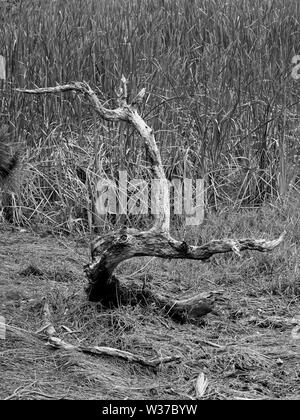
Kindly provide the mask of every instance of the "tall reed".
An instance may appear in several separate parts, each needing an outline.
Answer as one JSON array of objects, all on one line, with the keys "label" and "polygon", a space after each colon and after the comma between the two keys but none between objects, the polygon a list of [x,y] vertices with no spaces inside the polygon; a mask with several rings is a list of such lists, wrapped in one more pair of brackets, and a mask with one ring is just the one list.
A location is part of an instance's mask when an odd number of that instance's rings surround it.
[{"label": "tall reed", "polygon": [[15,197],[18,219],[30,223],[43,221],[69,229],[69,224],[84,225],[93,211],[91,196],[97,175],[115,177],[119,169],[127,169],[135,178],[147,176],[147,160],[140,139],[129,127],[102,123],[96,119],[84,102],[70,94],[51,96],[28,97],[15,91],[16,87],[48,86],[86,80],[109,106],[114,106],[115,91],[122,73],[128,77],[132,94],[146,86],[148,95],[141,111],[148,123],[154,128],[168,175],[180,177],[206,177],[208,206],[218,209],[221,205],[258,205],[266,199],[286,195],[290,188],[296,189],[299,176],[299,82],[291,77],[292,57],[300,53],[299,4],[298,0],[212,0],[43,0],[11,1],[0,2],[0,52],[7,61],[7,80],[1,90],[0,124],[8,126],[16,147],[24,151],[24,170],[22,189]]}]

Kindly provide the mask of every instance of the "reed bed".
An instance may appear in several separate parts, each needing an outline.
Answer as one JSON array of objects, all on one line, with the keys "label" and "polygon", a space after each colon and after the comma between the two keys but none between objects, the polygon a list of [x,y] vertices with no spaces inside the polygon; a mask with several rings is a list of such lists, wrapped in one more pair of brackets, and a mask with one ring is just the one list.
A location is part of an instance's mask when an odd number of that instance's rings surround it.
[{"label": "reed bed", "polygon": [[[56,1],[44,0],[8,1],[0,2],[0,54],[6,58],[7,81],[1,81],[0,124],[8,129],[6,137],[21,153],[22,163],[18,175],[18,188],[14,190],[8,204],[11,219],[17,223],[31,225],[43,223],[67,231],[74,229],[92,229],[97,222],[93,205],[93,190],[99,177],[116,178],[119,170],[127,170],[130,176],[140,178],[148,177],[148,166],[143,145],[130,127],[99,122],[83,100],[70,94],[32,97],[16,92],[14,88],[51,86],[76,81],[86,80],[108,106],[114,106],[115,90],[123,73],[128,77],[132,96],[144,86],[148,92],[141,110],[142,115],[155,131],[168,177],[205,178],[207,209],[254,207],[271,200],[285,200],[299,190],[299,81],[292,77],[292,58],[300,52],[300,9],[298,0],[229,0],[72,0]],[[141,223],[141,217],[130,222]]]}]

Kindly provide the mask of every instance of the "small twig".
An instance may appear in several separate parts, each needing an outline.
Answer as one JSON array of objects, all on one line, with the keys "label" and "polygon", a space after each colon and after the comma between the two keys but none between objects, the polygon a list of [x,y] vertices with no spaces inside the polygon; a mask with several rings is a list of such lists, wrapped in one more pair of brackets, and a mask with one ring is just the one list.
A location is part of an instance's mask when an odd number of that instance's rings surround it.
[{"label": "small twig", "polygon": [[69,394],[59,395],[60,396],[56,395],[46,394],[40,391],[37,391],[33,390],[28,392],[29,395],[34,394],[50,399],[59,400],[64,399]]},{"label": "small twig", "polygon": [[220,344],[215,343],[205,340],[202,339],[198,341],[202,344],[203,344],[213,347],[217,348],[221,350],[225,350],[226,348],[226,346],[218,345]]},{"label": "small twig", "polygon": [[48,337],[52,337],[56,332],[54,327],[51,321],[51,317],[50,308],[48,303],[46,300],[46,298],[43,298],[44,303],[43,310],[43,315],[42,317],[43,321],[43,325],[37,332],[36,330],[36,334],[38,334],[42,332],[46,332],[45,333]]},{"label": "small twig", "polygon": [[54,348],[63,349],[69,351],[74,351],[91,354],[95,355],[116,357],[121,358],[130,362],[135,362],[145,366],[148,366],[154,368],[158,367],[161,364],[181,360],[180,356],[172,356],[161,358],[157,358],[148,360],[141,356],[134,354],[130,352],[117,349],[109,347],[87,346],[75,346],[60,339],[56,337],[51,337],[48,341],[48,345]]}]

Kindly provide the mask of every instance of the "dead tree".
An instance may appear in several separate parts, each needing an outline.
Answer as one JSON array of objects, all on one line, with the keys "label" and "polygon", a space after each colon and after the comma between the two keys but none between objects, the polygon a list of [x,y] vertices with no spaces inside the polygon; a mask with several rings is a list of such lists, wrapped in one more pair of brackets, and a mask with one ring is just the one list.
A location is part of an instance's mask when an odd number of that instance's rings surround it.
[{"label": "dead tree", "polygon": [[152,229],[145,231],[125,227],[102,236],[97,237],[91,245],[91,262],[84,267],[88,282],[86,291],[90,301],[100,301],[106,308],[122,303],[153,302],[166,311],[175,319],[182,321],[189,320],[197,320],[213,310],[213,306],[219,291],[201,293],[187,299],[175,300],[152,291],[150,287],[141,286],[131,279],[118,278],[112,273],[120,263],[133,257],[150,256],[168,259],[178,259],[207,260],[215,254],[233,252],[239,255],[241,251],[249,249],[262,252],[271,251],[283,241],[284,233],[277,239],[270,241],[262,239],[245,239],[235,240],[231,239],[215,240],[200,246],[193,246],[184,241],[174,239],[170,234],[170,208],[168,184],[163,167],[160,153],[155,140],[154,132],[138,113],[137,106],[144,99],[145,89],[141,90],[133,100],[129,103],[127,92],[127,80],[122,76],[118,97],[118,107],[114,109],[108,109],[103,106],[94,92],[87,83],[76,82],[71,84],[30,90],[26,89],[19,89],[18,91],[29,94],[38,94],[57,93],[72,91],[84,94],[98,115],[105,120],[114,122],[124,121],[133,126],[143,139],[150,161],[153,178],[159,180],[160,188],[156,198],[158,211],[154,218]]}]

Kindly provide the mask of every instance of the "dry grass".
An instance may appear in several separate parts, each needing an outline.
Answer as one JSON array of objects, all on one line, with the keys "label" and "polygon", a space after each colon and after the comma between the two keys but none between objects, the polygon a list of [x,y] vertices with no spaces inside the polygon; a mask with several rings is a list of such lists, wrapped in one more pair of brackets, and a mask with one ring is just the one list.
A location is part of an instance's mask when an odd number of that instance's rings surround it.
[{"label": "dry grass", "polygon": [[[113,310],[103,310],[100,305],[87,303],[83,291],[85,281],[81,267],[89,258],[87,247],[88,238],[65,238],[19,233],[3,230],[1,236],[1,252],[4,263],[0,278],[2,295],[0,312],[8,324],[7,339],[1,342],[1,398],[18,399],[184,399],[196,397],[195,382],[201,371],[209,381],[203,399],[300,399],[299,377],[300,373],[299,340],[292,339],[293,319],[299,312],[299,220],[298,203],[288,209],[270,206],[258,211],[248,211],[243,214],[224,214],[207,222],[202,231],[204,241],[220,236],[267,236],[274,237],[285,227],[289,229],[285,244],[270,254],[244,253],[240,259],[233,255],[216,256],[209,264],[184,261],[169,261],[146,258],[130,260],[119,268],[119,273],[134,275],[162,292],[178,297],[205,290],[224,289],[224,299],[218,303],[219,317],[209,314],[202,325],[175,323],[152,306],[121,307]],[[43,340],[35,335],[42,325],[42,300],[45,296],[49,302],[53,321],[59,337],[74,344],[107,346],[129,351],[147,357],[179,355],[182,361],[164,365],[156,370],[108,357],[98,357],[49,349]],[[185,232],[186,240],[193,241],[192,233]]]}]

